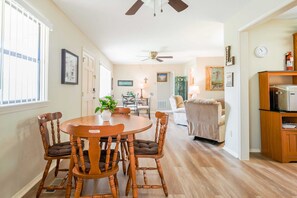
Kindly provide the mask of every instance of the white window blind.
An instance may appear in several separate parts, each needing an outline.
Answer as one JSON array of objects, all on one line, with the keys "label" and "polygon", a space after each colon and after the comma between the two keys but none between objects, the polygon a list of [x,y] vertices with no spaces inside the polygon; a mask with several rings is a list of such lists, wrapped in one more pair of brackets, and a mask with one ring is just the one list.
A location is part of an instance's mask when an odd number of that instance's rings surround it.
[{"label": "white window blind", "polygon": [[109,95],[111,95],[111,71],[107,69],[102,65],[100,65],[100,90],[99,97],[103,97]]},{"label": "white window blind", "polygon": [[46,101],[46,85],[45,81],[46,77],[46,72],[48,45],[48,37],[49,31],[48,27],[43,24],[30,13],[13,0],[1,0],[1,9],[2,13],[1,20],[1,44],[0,87],[0,106]]}]

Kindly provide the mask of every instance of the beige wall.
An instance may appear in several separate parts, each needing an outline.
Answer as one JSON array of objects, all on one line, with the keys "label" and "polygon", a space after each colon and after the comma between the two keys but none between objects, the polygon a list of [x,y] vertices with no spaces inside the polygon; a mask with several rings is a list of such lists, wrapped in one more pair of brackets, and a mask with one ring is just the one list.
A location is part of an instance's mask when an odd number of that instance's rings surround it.
[{"label": "beige wall", "polygon": [[[260,1],[256,0],[252,0],[244,7],[236,12],[229,20],[224,23],[224,40],[225,46],[230,45],[231,47],[231,52],[232,56],[235,56],[235,65],[233,66],[225,67],[225,72],[234,72],[234,87],[226,87],[225,90],[226,112],[226,136],[224,149],[226,150],[234,156],[243,159],[249,159],[249,135],[250,133],[249,124],[249,62],[250,56],[248,50],[248,35],[244,31],[253,25],[267,20],[283,11],[284,11],[296,4],[297,0],[264,0]],[[268,32],[267,34],[273,34],[273,32]]]},{"label": "beige wall", "polygon": [[[50,34],[49,47],[49,58],[48,93],[49,101],[48,106],[11,113],[3,113],[3,109],[0,109],[0,182],[1,186],[0,191],[1,197],[11,197],[16,194],[16,197],[20,197],[24,191],[31,187],[30,185],[39,180],[45,166],[45,162],[43,158],[43,148],[37,124],[37,115],[47,112],[61,111],[63,114],[63,120],[73,118],[81,115],[81,71],[82,66],[81,62],[82,49],[85,48],[95,57],[97,69],[99,66],[99,61],[103,62],[106,66],[112,69],[112,65],[87,38],[50,0],[29,0],[29,2],[53,24],[53,30]],[[79,72],[79,85],[61,85],[61,49],[64,48],[78,55],[80,59]],[[64,134],[63,139],[70,138]]]},{"label": "beige wall", "polygon": [[[148,80],[147,82],[149,87],[143,90],[144,97],[148,97],[152,92],[151,101],[151,110],[154,111],[157,109],[157,72],[171,72],[175,76],[185,76],[185,70],[183,65],[155,65],[114,65],[114,94],[115,98],[119,101],[119,104],[121,104],[121,94],[125,94],[128,91],[132,91],[135,93],[140,93],[139,84],[144,82],[145,76]],[[117,86],[117,80],[133,80],[133,87]]]},{"label": "beige wall", "polygon": [[[250,56],[249,71],[249,89],[250,111],[250,147],[251,151],[260,151],[261,145],[260,126],[259,103],[259,89],[258,72],[261,71],[284,70],[284,65],[285,53],[293,50],[293,41],[292,34],[297,32],[297,26],[296,28],[297,19],[293,20],[273,20],[258,26],[248,31],[249,37],[249,52]],[[254,54],[254,49],[261,45],[266,46],[268,50],[268,54],[263,58],[257,58]]]},{"label": "beige wall", "polygon": [[200,92],[201,93],[197,96],[200,98],[213,98],[215,99],[224,98],[224,91],[209,91],[205,90],[206,80],[206,67],[209,66],[224,66],[224,57],[199,57],[194,60],[186,64],[186,72],[188,75],[191,70],[193,71],[194,83],[199,86]]}]

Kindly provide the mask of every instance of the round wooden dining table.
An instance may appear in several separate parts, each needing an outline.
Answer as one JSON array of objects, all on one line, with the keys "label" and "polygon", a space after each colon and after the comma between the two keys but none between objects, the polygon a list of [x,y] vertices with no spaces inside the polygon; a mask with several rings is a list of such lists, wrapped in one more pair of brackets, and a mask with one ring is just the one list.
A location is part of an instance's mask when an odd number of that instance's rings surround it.
[{"label": "round wooden dining table", "polygon": [[[146,118],[132,115],[127,115],[113,114],[109,122],[103,121],[100,115],[97,115],[81,117],[65,121],[60,125],[60,129],[62,132],[69,133],[67,125],[83,125],[92,126],[109,125],[124,124],[125,127],[122,135],[128,137],[129,152],[130,166],[130,172],[132,180],[132,189],[133,197],[138,197],[138,191],[136,181],[136,170],[134,150],[133,142],[134,138],[134,134],[137,133],[142,132],[152,127],[152,121]],[[65,197],[69,198],[71,194],[72,182],[72,169],[74,165],[73,159],[71,158],[69,166],[68,180]]]}]

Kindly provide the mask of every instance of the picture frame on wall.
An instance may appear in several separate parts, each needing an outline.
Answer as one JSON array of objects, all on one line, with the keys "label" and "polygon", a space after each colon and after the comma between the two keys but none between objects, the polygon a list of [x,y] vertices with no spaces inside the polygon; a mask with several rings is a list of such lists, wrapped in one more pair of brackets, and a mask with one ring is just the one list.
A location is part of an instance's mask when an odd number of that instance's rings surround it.
[{"label": "picture frame on wall", "polygon": [[133,80],[118,80],[118,82],[117,80],[118,84],[117,82],[118,86],[133,86]]},{"label": "picture frame on wall", "polygon": [[227,72],[226,75],[226,87],[234,87],[234,72]]},{"label": "picture frame on wall", "polygon": [[223,91],[224,89],[224,67],[222,66],[210,66],[206,67],[206,90],[211,91]]},{"label": "picture frame on wall", "polygon": [[79,57],[73,53],[65,49],[62,49],[62,57],[61,66],[62,70],[61,81],[62,84],[70,84],[77,85],[78,83],[78,75]]},{"label": "picture frame on wall", "polygon": [[167,82],[167,75],[169,74],[165,73],[157,73],[157,82]]}]

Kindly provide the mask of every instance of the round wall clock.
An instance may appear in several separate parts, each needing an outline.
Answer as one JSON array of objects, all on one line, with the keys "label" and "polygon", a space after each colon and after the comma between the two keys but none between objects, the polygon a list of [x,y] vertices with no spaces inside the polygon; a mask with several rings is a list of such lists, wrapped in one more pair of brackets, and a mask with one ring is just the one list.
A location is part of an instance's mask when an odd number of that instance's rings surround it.
[{"label": "round wall clock", "polygon": [[259,46],[255,48],[255,52],[254,50],[256,56],[260,58],[262,58],[267,55],[268,51],[268,49],[264,46]]}]

